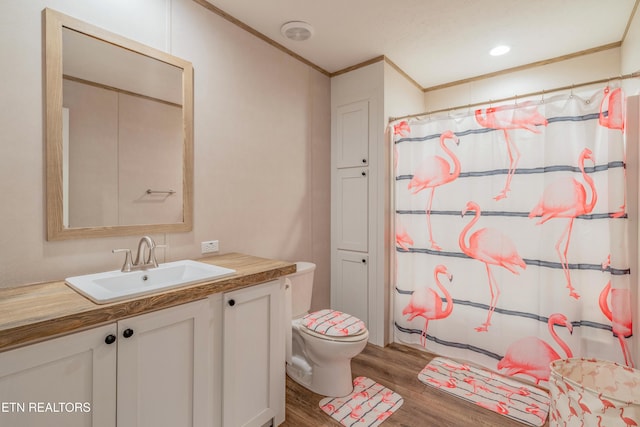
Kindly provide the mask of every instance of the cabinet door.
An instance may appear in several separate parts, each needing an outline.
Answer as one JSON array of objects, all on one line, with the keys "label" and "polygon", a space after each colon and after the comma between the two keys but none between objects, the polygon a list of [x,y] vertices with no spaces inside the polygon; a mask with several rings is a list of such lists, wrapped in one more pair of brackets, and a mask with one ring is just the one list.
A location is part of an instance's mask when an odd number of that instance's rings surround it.
[{"label": "cabinet door", "polygon": [[368,220],[368,168],[352,168],[350,169],[338,169],[336,173],[337,191],[335,198],[335,228],[336,248],[362,252],[367,252],[369,227]]},{"label": "cabinet door", "polygon": [[285,385],[285,361],[283,300],[284,296],[280,281],[275,281],[225,294],[223,315],[223,422],[224,427],[261,426],[275,418],[275,425],[282,421],[278,419],[280,408],[284,401]]},{"label": "cabinet door", "polygon": [[336,119],[336,156],[336,167],[341,168],[368,165],[369,127],[369,106],[368,101],[361,101],[338,107]]},{"label": "cabinet door", "polygon": [[359,318],[368,324],[368,255],[342,251],[337,251],[336,258],[336,268],[333,274],[332,298],[331,305],[334,309],[348,313]]},{"label": "cabinet door", "polygon": [[118,427],[203,426],[207,424],[208,370],[207,362],[208,348],[208,304],[206,300],[202,300],[138,316],[118,322],[118,340],[117,399],[118,411],[117,415]]},{"label": "cabinet door", "polygon": [[25,427],[72,427],[76,426],[115,427],[116,418],[116,381],[115,377],[117,348],[115,343],[107,344],[104,339],[110,335],[115,337],[116,329],[115,324],[77,333],[20,348],[0,353],[0,426]]}]

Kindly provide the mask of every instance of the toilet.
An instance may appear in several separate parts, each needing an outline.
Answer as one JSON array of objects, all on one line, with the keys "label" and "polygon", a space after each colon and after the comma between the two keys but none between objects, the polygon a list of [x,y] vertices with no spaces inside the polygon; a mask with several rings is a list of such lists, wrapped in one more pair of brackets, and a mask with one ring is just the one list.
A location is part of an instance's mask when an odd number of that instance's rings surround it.
[{"label": "toilet", "polygon": [[287,357],[286,372],[289,377],[306,388],[318,394],[333,397],[341,397],[350,394],[353,390],[351,370],[351,359],[360,353],[367,344],[369,333],[363,321],[351,315],[334,310],[326,309],[309,313],[311,301],[315,264],[307,262],[296,262],[297,272],[285,277],[288,315],[291,319],[291,327],[286,330],[286,349]]}]

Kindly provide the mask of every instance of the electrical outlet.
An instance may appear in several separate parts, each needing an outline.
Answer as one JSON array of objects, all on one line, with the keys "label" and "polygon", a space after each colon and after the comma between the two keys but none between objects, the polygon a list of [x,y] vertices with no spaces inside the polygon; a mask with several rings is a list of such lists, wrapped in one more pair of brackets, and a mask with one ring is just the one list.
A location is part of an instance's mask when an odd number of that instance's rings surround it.
[{"label": "electrical outlet", "polygon": [[207,241],[201,242],[201,252],[202,254],[218,252],[219,250],[219,241],[217,240],[213,240],[211,241]]}]

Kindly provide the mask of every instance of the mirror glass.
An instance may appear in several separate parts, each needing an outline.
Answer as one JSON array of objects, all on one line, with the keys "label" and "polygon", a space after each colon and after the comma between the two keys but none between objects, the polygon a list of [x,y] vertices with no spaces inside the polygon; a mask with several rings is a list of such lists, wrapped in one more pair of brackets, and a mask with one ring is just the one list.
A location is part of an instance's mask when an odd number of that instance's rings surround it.
[{"label": "mirror glass", "polygon": [[58,239],[166,232],[190,231],[192,227],[192,203],[193,157],[192,125],[193,73],[190,63],[51,10],[45,8],[46,44],[46,85],[47,223],[49,239]]}]

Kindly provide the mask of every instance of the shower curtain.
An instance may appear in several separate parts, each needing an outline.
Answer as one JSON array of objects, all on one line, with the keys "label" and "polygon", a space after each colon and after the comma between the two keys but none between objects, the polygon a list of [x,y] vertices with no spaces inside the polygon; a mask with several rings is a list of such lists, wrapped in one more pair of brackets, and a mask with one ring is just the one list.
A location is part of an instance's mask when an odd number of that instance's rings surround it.
[{"label": "shower curtain", "polygon": [[625,186],[624,95],[620,88],[609,86],[596,90],[483,108],[421,119],[401,120],[392,122],[395,178],[395,276],[394,319],[396,340],[422,346],[433,353],[474,362],[497,372],[543,384],[549,380],[549,362],[568,357],[585,357],[609,360],[632,366],[632,323]]}]

